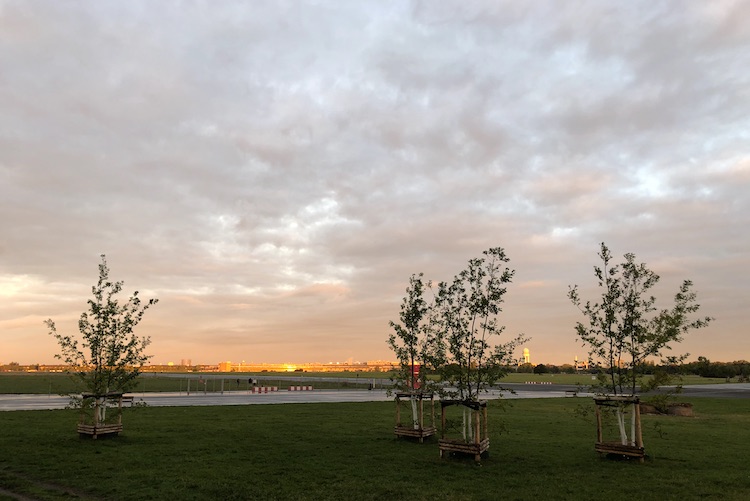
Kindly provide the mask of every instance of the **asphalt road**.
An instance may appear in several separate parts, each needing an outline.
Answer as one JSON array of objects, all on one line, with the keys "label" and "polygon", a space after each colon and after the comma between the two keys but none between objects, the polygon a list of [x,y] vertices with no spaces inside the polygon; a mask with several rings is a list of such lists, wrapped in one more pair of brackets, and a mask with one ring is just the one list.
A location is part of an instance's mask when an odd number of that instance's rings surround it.
[{"label": "asphalt road", "polygon": [[[135,402],[143,401],[150,406],[158,407],[167,406],[205,406],[303,403],[391,401],[393,397],[383,390],[328,390],[298,391],[278,390],[280,391],[259,394],[246,391],[227,391],[223,393],[201,393],[192,392],[189,396],[186,392],[164,393],[133,393]],[[511,399],[522,398],[562,398],[570,396],[570,392],[579,390],[575,385],[512,384],[504,384],[505,390],[493,389],[485,397],[489,399],[502,397]],[[68,403],[68,398],[55,395],[6,395],[0,395],[0,411],[63,409]],[[736,383],[734,384],[685,386],[681,395],[687,397],[750,398],[750,383]],[[578,397],[592,396],[588,393],[577,392]]]},{"label": "asphalt road", "polygon": [[[193,392],[189,395],[184,392],[136,393],[132,394],[136,403],[143,402],[150,406],[158,407],[169,406],[202,406],[307,403],[326,403],[392,401],[394,397],[388,395],[385,390],[328,390],[296,391],[280,390],[275,392],[263,393],[250,393],[246,391],[227,391],[222,394],[218,392]],[[45,410],[66,408],[69,398],[55,395],[0,395],[0,411],[21,410]],[[509,392],[494,390],[487,393],[487,398],[499,398],[502,392],[506,398],[551,398],[565,396],[565,391],[553,391],[541,392],[521,391],[512,396]]]}]

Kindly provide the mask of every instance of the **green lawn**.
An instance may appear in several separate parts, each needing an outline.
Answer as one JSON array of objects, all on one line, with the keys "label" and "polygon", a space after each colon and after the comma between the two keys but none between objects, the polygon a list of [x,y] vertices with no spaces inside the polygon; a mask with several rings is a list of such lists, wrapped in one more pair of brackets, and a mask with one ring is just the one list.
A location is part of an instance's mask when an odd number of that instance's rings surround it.
[{"label": "green lawn", "polygon": [[[592,379],[592,374],[539,374],[517,373],[510,373],[500,381],[500,385],[504,382],[511,383],[538,382],[550,382],[554,384],[579,385],[590,385],[596,381]],[[727,382],[725,378],[705,378],[693,375],[682,376],[681,384],[685,385],[706,384],[732,384]]]},{"label": "green lawn", "polygon": [[[265,385],[285,388],[292,384],[304,384],[304,378],[302,383],[293,383],[274,378],[278,376],[303,378],[307,377],[354,378],[362,379],[360,383],[344,383],[316,381],[312,383],[316,389],[366,389],[369,383],[374,380],[376,385],[382,385],[390,375],[386,373],[299,373],[295,372],[277,373],[225,373],[224,386],[218,378],[221,374],[210,373],[204,383],[198,382],[204,377],[198,373],[187,373],[172,377],[149,373],[145,374],[138,379],[134,392],[184,392],[188,390],[188,378],[190,382],[190,391],[206,391],[210,392],[229,391],[247,391],[250,386],[248,379],[260,377]],[[0,374],[0,394],[59,394],[80,392],[69,375],[61,373],[15,373],[9,374]],[[579,385],[586,386],[593,382],[590,374],[538,374],[510,373],[498,383],[549,382],[553,384]],[[684,376],[682,384],[695,384],[726,383],[726,379],[716,378],[702,378],[698,376]]]},{"label": "green lawn", "polygon": [[480,463],[461,459],[440,460],[435,439],[422,444],[394,437],[392,431],[395,409],[392,403],[262,405],[178,408],[134,408],[125,410],[125,430],[120,437],[104,440],[79,439],[75,431],[75,410],[0,412],[0,487],[36,499],[104,499],[113,500],[164,499],[277,499],[281,500],[372,499],[458,500],[485,499],[703,499],[750,500],[750,477],[746,465],[747,446],[750,442],[750,400],[694,399],[696,418],[644,416],[644,440],[648,457],[645,463],[600,458],[593,450],[594,426],[590,418],[577,417],[576,408],[593,406],[588,398],[516,400],[503,411],[495,401],[490,403],[491,454]]},{"label": "green lawn", "polygon": [[[304,383],[284,381],[279,379],[274,379],[275,376],[297,376],[297,373],[266,373],[255,375],[234,373],[225,375],[224,384],[218,379],[219,375],[212,374],[206,379],[200,374],[194,373],[177,375],[170,377],[148,373],[138,377],[136,387],[131,391],[135,393],[146,392],[185,392],[189,390],[193,392],[247,391],[251,386],[248,381],[250,377],[260,377],[264,386],[275,386],[284,389],[293,384],[299,385]],[[62,373],[35,373],[33,374],[0,374],[0,394],[50,394],[55,395],[81,392],[80,388],[70,376]],[[316,381],[312,383],[316,389],[367,389],[370,379],[363,377],[361,383],[345,383]],[[329,377],[338,377],[328,373]],[[353,375],[339,377],[357,377]],[[375,379],[377,385],[380,379]]]}]

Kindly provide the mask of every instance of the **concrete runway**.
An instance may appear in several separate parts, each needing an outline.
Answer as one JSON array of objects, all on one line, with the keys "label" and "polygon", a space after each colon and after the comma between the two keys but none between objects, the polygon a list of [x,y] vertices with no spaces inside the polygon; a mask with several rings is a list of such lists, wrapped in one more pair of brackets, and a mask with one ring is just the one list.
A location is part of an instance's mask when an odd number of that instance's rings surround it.
[{"label": "concrete runway", "polygon": [[[222,394],[217,392],[185,394],[185,392],[177,393],[162,392],[158,393],[133,393],[134,403],[143,402],[150,406],[158,407],[173,406],[202,406],[307,403],[375,402],[380,401],[392,401],[394,397],[388,396],[385,390],[329,390],[295,391],[280,390],[275,392],[256,394],[245,391],[226,391]],[[23,410],[45,410],[65,408],[69,401],[67,397],[52,395],[7,395],[0,395],[0,411]],[[508,398],[559,398],[565,396],[565,391],[551,391],[548,387],[547,391],[518,391],[514,394],[492,389],[484,398],[491,399],[503,397]]]},{"label": "concrete runway", "polygon": [[[135,402],[144,401],[147,405],[156,407],[173,406],[202,406],[307,403],[364,402],[387,401],[394,400],[383,390],[330,390],[296,391],[281,390],[265,394],[255,394],[244,391],[227,391],[223,393],[192,393],[188,396],[185,392],[177,393],[132,393]],[[529,398],[563,398],[570,395],[565,392],[576,390],[574,385],[541,385],[505,384],[505,388],[515,391],[515,394],[497,389],[492,390],[483,398],[490,399],[503,397],[508,399]],[[0,411],[25,410],[45,410],[66,408],[69,398],[55,395],[15,395],[5,394],[0,396]],[[734,384],[685,386],[681,395],[687,397],[750,398],[750,383],[736,383]],[[579,392],[577,397],[589,397],[593,394]]]}]

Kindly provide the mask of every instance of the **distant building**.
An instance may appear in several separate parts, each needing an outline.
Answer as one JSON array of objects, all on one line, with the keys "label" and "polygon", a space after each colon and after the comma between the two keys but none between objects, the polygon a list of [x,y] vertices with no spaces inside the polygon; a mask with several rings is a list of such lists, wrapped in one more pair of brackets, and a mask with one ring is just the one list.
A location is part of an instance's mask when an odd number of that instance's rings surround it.
[{"label": "distant building", "polygon": [[218,363],[218,372],[343,372],[347,371],[352,372],[385,372],[399,368],[399,362],[376,360],[375,361],[359,362],[352,362],[306,363],[302,364],[284,363],[279,364],[257,363],[233,363],[229,361]]},{"label": "distant building", "polygon": [[576,371],[587,370],[589,369],[589,362],[587,361],[579,361],[577,355],[574,359],[574,367]]}]

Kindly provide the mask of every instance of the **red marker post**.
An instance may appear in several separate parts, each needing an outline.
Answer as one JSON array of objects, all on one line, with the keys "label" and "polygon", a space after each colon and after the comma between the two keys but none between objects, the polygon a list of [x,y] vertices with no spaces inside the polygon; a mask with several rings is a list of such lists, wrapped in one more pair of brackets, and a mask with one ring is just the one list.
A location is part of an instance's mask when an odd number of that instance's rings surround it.
[{"label": "red marker post", "polygon": [[419,364],[413,364],[411,367],[412,376],[410,381],[410,385],[412,389],[417,390],[421,388],[421,383],[419,378],[421,365]]}]

